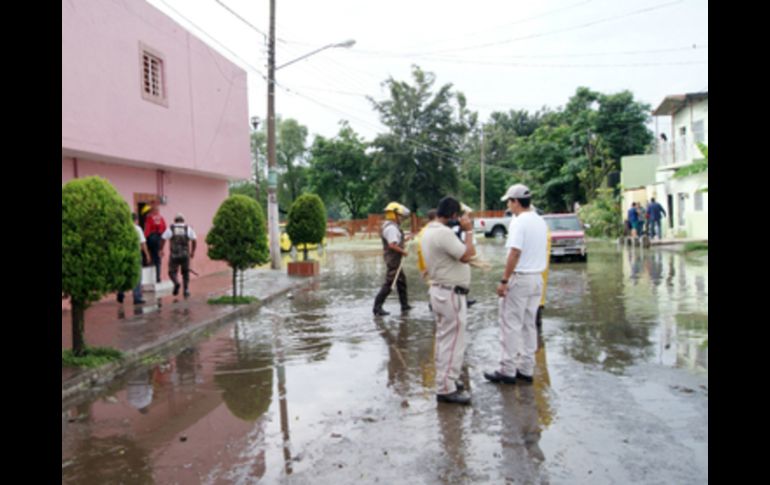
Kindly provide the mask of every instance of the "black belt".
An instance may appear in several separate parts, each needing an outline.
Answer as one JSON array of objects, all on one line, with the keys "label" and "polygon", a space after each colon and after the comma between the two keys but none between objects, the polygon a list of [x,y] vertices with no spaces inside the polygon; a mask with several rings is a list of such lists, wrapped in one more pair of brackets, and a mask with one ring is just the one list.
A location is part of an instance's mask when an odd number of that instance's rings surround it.
[{"label": "black belt", "polygon": [[466,288],[459,286],[453,286],[435,283],[431,285],[434,286],[454,291],[454,293],[462,295],[466,295],[469,294],[470,290]]}]

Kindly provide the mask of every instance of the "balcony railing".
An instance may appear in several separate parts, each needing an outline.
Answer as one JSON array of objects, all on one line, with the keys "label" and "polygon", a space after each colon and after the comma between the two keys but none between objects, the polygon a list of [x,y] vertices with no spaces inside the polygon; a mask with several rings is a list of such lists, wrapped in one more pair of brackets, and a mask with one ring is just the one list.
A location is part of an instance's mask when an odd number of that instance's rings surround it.
[{"label": "balcony railing", "polygon": [[701,154],[690,135],[676,137],[673,141],[666,141],[658,140],[656,152],[659,156],[661,166],[679,165],[683,164],[690,163],[696,158],[701,158]]}]

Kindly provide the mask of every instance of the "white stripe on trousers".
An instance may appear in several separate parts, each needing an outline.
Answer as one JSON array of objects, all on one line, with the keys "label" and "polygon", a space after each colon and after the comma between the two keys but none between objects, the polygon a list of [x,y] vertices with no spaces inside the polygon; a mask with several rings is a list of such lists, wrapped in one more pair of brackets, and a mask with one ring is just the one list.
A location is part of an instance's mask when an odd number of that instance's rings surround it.
[{"label": "white stripe on trousers", "polygon": [[508,291],[505,297],[499,298],[500,334],[501,347],[500,372],[508,376],[515,376],[517,371],[528,376],[534,375],[535,355],[537,343],[536,316],[541,297],[542,287],[542,274],[517,274],[513,275],[508,285]]},{"label": "white stripe on trousers", "polygon": [[454,392],[456,388],[455,382],[460,376],[466,344],[467,306],[465,295],[458,295],[452,290],[440,287],[431,286],[429,292],[432,309],[436,319],[435,359],[437,394],[446,394]]}]

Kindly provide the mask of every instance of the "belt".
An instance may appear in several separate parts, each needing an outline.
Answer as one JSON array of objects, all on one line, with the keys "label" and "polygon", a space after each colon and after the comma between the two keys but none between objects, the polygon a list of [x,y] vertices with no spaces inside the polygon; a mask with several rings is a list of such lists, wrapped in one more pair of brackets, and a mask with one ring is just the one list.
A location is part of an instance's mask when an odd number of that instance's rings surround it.
[{"label": "belt", "polygon": [[435,283],[434,283],[430,286],[438,287],[444,289],[450,290],[458,294],[463,295],[467,295],[470,291],[470,290],[460,286],[454,286]]},{"label": "belt", "polygon": [[541,272],[522,272],[514,271],[514,274],[519,275],[539,275],[543,273]]}]

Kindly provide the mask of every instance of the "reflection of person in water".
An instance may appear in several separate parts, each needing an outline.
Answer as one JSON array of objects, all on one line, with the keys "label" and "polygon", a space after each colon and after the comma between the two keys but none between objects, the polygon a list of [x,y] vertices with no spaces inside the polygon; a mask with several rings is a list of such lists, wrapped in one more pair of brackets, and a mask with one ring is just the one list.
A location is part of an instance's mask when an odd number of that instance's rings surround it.
[{"label": "reflection of person in water", "polygon": [[406,361],[408,334],[408,323],[403,319],[399,324],[398,333],[395,338],[382,324],[381,329],[381,334],[387,343],[389,355],[388,366],[388,387],[393,386],[397,393],[404,395],[408,392],[408,366]]},{"label": "reflection of person in water", "polygon": [[146,414],[153,399],[153,388],[151,382],[151,371],[146,369],[142,369],[135,372],[129,377],[126,389],[128,402],[143,414]]},{"label": "reflection of person in water", "polygon": [[465,483],[468,481],[467,470],[465,459],[467,452],[463,435],[463,420],[466,413],[456,407],[444,406],[437,406],[438,427],[441,437],[441,445],[444,452],[445,460],[441,465],[439,475],[441,483]]},{"label": "reflection of person in water", "polygon": [[503,408],[507,411],[502,414],[502,430],[501,441],[502,455],[501,464],[504,475],[522,477],[524,482],[539,482],[540,466],[546,458],[539,445],[542,429],[549,426],[552,420],[552,413],[549,402],[550,379],[548,373],[546,360],[545,347],[541,340],[535,356],[537,377],[532,385],[503,387],[502,391]]}]

